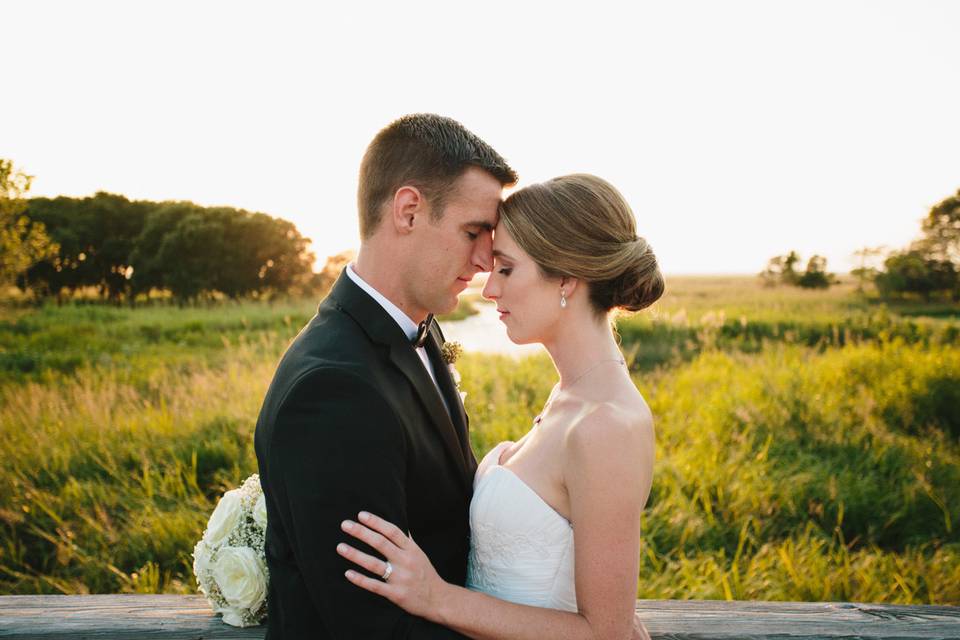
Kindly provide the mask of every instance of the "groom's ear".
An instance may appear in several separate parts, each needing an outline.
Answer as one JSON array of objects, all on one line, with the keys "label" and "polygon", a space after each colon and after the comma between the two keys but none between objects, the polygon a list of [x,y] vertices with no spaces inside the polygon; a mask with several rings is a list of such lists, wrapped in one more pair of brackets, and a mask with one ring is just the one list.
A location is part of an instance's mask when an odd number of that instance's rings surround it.
[{"label": "groom's ear", "polygon": [[426,201],[421,192],[415,187],[407,185],[399,188],[395,193],[390,211],[392,224],[398,233],[406,235],[412,231],[419,217],[426,211]]}]

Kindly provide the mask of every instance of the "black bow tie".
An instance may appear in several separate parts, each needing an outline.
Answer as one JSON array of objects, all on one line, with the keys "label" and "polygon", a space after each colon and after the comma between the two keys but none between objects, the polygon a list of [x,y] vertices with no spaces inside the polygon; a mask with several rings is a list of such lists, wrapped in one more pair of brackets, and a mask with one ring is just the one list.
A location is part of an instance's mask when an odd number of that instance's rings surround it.
[{"label": "black bow tie", "polygon": [[411,342],[414,348],[419,348],[423,347],[429,334],[429,328],[435,315],[429,313],[425,320],[419,324],[417,335]]}]

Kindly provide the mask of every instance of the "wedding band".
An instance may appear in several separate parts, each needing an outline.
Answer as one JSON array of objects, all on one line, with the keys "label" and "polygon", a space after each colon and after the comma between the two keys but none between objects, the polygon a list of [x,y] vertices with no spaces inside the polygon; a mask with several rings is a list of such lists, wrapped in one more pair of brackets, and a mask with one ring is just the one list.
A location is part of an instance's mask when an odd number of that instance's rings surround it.
[{"label": "wedding band", "polygon": [[386,563],[386,567],[385,571],[381,577],[384,582],[388,581],[389,577],[392,575],[393,569],[392,565],[388,560]]}]

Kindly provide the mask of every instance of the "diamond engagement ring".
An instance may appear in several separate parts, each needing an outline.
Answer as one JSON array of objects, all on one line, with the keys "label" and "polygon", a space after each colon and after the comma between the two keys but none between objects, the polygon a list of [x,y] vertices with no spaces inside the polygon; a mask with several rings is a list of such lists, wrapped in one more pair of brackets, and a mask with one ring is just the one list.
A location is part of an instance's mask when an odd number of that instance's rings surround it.
[{"label": "diamond engagement ring", "polygon": [[386,563],[386,569],[381,577],[384,582],[388,581],[389,577],[392,575],[393,569],[392,565],[388,560]]}]

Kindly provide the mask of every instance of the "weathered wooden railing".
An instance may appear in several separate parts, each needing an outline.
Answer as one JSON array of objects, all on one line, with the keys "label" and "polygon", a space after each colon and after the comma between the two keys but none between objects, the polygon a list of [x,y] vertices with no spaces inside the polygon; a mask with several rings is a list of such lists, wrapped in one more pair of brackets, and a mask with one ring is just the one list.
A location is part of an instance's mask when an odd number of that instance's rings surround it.
[{"label": "weathered wooden railing", "polygon": [[[653,638],[665,640],[754,639],[914,639],[960,639],[960,607],[878,605],[851,603],[794,603],[790,602],[639,600],[636,607]],[[165,640],[210,638],[225,639],[262,639],[265,627],[238,629],[222,623],[201,596],[143,595],[91,595],[87,596],[0,596],[0,637],[128,639],[161,638]]]}]

